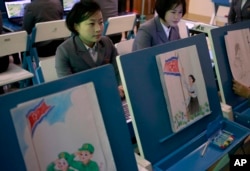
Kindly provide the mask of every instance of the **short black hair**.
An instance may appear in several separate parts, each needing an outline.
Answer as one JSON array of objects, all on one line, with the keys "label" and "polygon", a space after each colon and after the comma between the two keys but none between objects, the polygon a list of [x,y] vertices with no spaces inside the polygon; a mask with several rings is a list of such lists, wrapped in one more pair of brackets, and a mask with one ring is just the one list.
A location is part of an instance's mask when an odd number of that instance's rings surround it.
[{"label": "short black hair", "polygon": [[156,0],[155,7],[155,9],[159,17],[165,21],[165,16],[166,12],[176,7],[181,4],[182,4],[183,10],[182,16],[184,16],[186,12],[186,0]]},{"label": "short black hair", "polygon": [[72,8],[66,17],[66,24],[69,30],[73,33],[77,35],[78,35],[78,33],[75,29],[74,25],[77,24],[81,23],[81,22],[86,20],[96,12],[99,11],[101,11],[101,8],[97,2],[90,0],[81,0],[81,1],[76,3]]},{"label": "short black hair", "polygon": [[194,83],[196,79],[195,78],[191,73],[189,76],[192,80],[193,82]]}]

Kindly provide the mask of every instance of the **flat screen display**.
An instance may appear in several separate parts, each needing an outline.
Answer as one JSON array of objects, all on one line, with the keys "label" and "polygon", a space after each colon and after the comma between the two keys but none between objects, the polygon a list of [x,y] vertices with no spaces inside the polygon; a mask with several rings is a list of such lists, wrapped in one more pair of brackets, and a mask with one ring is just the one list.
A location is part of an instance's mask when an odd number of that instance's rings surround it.
[{"label": "flat screen display", "polygon": [[31,2],[31,0],[18,0],[20,1],[16,1],[6,2],[5,0],[5,6],[8,17],[9,18],[19,18],[23,17],[24,13],[24,10],[25,6]]}]

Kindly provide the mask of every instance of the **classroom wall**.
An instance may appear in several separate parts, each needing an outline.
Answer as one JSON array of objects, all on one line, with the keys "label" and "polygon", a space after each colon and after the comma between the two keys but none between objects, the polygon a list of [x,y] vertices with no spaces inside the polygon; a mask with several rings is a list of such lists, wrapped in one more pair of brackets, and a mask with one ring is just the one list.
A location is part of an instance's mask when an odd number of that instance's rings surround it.
[{"label": "classroom wall", "polygon": [[189,13],[205,16],[211,16],[214,11],[213,6],[213,4],[211,0],[188,0],[189,2],[188,13]]}]

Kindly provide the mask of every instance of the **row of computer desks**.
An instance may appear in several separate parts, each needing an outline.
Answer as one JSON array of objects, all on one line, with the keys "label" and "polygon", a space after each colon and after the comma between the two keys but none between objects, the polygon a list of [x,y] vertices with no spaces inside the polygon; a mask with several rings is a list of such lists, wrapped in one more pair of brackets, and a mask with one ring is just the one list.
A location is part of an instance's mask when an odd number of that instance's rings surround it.
[{"label": "row of computer desks", "polygon": [[[249,28],[250,21],[212,29],[208,34],[211,44],[216,72],[219,85],[220,97],[219,97],[205,34],[203,33],[173,42],[119,56],[117,60],[119,70],[133,124],[139,155],[150,162],[154,171],[177,170],[195,171],[200,170],[207,170],[224,156],[242,145],[243,140],[250,134],[249,116],[247,100],[235,95],[232,90],[232,75],[228,61],[224,36],[231,30]],[[117,88],[117,84],[113,67],[109,64],[60,79],[26,88],[0,96],[0,134],[1,138],[0,147],[3,154],[0,158],[3,170],[46,170],[60,159],[64,158],[70,168],[72,161],[81,160],[77,155],[82,150],[90,150],[93,154],[92,160],[97,163],[101,171],[134,171],[138,170],[134,154],[134,147],[131,141],[122,104]],[[182,74],[185,70],[186,75],[195,75],[200,107],[198,112],[189,117],[190,112],[186,103],[187,93],[182,83]],[[234,112],[235,122],[224,118],[221,108],[221,101],[231,106]],[[223,148],[217,145],[215,140],[221,132],[227,133],[234,139]],[[92,144],[94,149],[82,145],[86,143]],[[74,159],[67,157],[76,155]]]}]

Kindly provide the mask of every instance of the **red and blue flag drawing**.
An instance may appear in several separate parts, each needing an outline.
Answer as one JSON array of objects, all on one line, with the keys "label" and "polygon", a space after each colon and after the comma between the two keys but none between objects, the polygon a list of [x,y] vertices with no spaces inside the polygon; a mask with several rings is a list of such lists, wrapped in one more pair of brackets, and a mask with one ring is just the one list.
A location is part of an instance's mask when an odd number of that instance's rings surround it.
[{"label": "red and blue flag drawing", "polygon": [[27,117],[26,115],[29,125],[29,126],[31,130],[32,135],[32,137],[37,126],[42,120],[49,112],[52,108],[52,107],[46,104],[44,100],[42,100],[35,108],[28,112]]},{"label": "red and blue flag drawing", "polygon": [[180,76],[180,73],[178,65],[178,57],[174,56],[170,58],[165,60],[164,70],[164,74],[178,76]]}]

